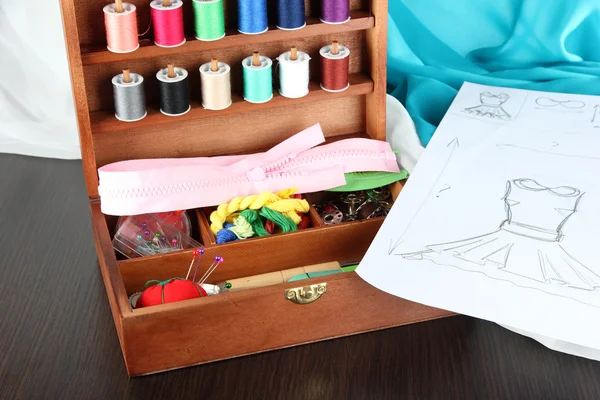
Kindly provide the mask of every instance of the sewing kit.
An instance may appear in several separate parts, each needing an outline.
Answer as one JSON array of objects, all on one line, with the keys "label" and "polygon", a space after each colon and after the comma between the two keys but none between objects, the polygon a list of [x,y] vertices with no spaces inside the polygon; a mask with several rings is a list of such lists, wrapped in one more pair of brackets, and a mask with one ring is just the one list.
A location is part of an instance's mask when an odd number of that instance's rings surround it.
[{"label": "sewing kit", "polygon": [[128,374],[136,376],[441,317],[449,313],[393,297],[363,282],[353,270],[379,229],[407,174],[397,166],[395,154],[385,141],[387,0],[340,0],[302,1],[290,0],[146,0],[106,4],[106,0],[61,0],[79,129],[84,171],[99,262]]}]

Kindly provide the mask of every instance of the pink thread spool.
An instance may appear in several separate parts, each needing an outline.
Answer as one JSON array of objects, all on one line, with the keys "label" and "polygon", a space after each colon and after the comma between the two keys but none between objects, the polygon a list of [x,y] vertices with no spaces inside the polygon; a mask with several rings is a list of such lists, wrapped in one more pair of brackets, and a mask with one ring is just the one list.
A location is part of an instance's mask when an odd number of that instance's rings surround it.
[{"label": "pink thread spool", "polygon": [[136,7],[132,4],[126,3],[122,3],[122,12],[117,11],[118,7],[116,3],[112,3],[103,8],[105,22],[107,45],[107,49],[112,52],[119,53],[127,53],[139,49],[137,20],[136,15]]},{"label": "pink thread spool", "polygon": [[161,47],[176,47],[184,44],[186,40],[184,35],[183,14],[183,2],[180,0],[155,0],[150,3],[152,16],[152,23],[154,27],[154,34],[155,44]]}]

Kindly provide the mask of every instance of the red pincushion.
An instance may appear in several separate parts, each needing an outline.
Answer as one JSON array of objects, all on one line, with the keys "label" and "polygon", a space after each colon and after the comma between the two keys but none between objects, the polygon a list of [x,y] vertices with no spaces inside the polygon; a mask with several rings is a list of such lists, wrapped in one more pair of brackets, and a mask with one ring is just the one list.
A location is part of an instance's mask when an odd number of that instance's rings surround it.
[{"label": "red pincushion", "polygon": [[166,281],[160,282],[156,281],[154,285],[145,289],[137,301],[136,308],[151,306],[208,296],[206,292],[198,283],[183,279],[184,278],[173,278]]}]

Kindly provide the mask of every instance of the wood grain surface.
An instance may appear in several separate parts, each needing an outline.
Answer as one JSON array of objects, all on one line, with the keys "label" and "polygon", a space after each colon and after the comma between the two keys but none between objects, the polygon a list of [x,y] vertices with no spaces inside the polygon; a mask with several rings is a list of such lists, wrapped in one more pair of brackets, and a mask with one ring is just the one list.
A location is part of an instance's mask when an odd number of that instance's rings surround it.
[{"label": "wood grain surface", "polygon": [[142,378],[128,379],[97,262],[86,194],[80,161],[61,161],[9,155],[0,155],[0,234],[0,399],[11,399],[205,399],[600,399],[600,363],[550,351],[533,340],[519,336],[491,323],[461,316],[449,318],[164,373]]}]

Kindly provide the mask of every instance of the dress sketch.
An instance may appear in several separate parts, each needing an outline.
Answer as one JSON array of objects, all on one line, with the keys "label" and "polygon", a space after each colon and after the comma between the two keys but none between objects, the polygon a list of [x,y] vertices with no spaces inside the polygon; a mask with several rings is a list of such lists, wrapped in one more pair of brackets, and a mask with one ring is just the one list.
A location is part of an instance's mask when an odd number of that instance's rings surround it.
[{"label": "dress sketch", "polygon": [[487,91],[480,94],[480,105],[464,109],[463,112],[489,118],[503,120],[507,121],[511,119],[511,115],[503,109],[502,105],[511,97],[508,94],[504,93],[495,94]]},{"label": "dress sketch", "polygon": [[[531,179],[515,179],[507,182],[507,188],[503,200],[505,204],[506,217],[498,229],[493,232],[457,241],[426,246],[427,250],[411,253],[401,254],[405,259],[416,260],[430,260],[437,264],[455,266],[463,269],[484,270],[489,267],[547,284],[587,290],[595,290],[600,287],[600,277],[569,254],[561,245],[563,226],[577,210],[577,206],[583,194],[576,188],[564,186],[555,188],[544,186]],[[544,211],[539,209],[540,204],[548,205]]]}]

